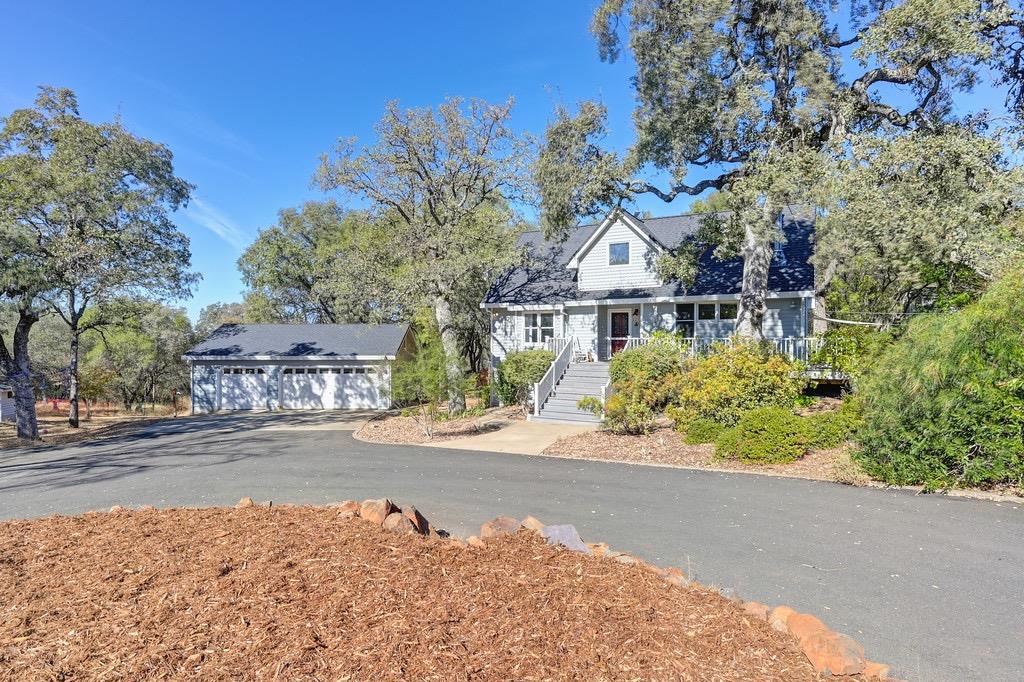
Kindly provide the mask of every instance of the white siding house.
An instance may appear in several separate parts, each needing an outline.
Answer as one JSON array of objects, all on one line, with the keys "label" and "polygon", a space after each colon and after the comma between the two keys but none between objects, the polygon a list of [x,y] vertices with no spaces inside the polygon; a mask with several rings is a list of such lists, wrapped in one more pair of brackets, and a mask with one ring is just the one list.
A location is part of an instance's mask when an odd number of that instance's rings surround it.
[{"label": "white siding house", "polygon": [[[520,242],[529,255],[525,264],[510,271],[494,285],[481,306],[491,311],[491,367],[496,367],[509,352],[522,349],[572,345],[576,361],[605,361],[624,348],[640,344],[659,331],[671,332],[696,349],[734,335],[741,288],[742,260],[717,260],[707,249],[700,258],[696,278],[687,286],[679,282],[664,282],[656,275],[656,259],[693,238],[707,217],[695,214],[643,219],[617,208],[600,223],[578,227],[561,243],[545,241],[538,231],[524,234]],[[814,230],[812,218],[793,208],[783,213],[782,230],[786,240],[777,245],[769,273],[768,308],[762,325],[765,337],[799,359],[807,359],[809,322],[812,316],[814,271],[809,262]]]}]

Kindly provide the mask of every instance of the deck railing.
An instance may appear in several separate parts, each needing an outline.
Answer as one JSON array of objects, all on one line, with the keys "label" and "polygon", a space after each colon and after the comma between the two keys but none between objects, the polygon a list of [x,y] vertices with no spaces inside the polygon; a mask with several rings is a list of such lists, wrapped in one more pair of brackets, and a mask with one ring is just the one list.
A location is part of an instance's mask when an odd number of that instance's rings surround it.
[{"label": "deck railing", "polygon": [[[787,356],[791,359],[809,364],[814,355],[824,344],[824,339],[820,337],[784,337],[786,338],[765,339],[765,343],[770,344],[777,353]],[[736,337],[697,337],[695,338],[671,338],[679,347],[681,352],[690,356],[700,356],[708,354],[714,347],[719,345],[732,346]],[[627,339],[609,339],[608,356],[612,354],[613,345],[615,341],[624,342],[623,349],[635,348],[650,343],[654,337],[647,336],[643,337],[631,337]]]},{"label": "deck railing", "polygon": [[538,416],[544,401],[549,397],[556,384],[568,366],[572,357],[573,339],[569,338],[552,338],[545,341],[545,348],[555,353],[555,358],[542,378],[533,387],[533,405],[532,412],[534,416]]}]

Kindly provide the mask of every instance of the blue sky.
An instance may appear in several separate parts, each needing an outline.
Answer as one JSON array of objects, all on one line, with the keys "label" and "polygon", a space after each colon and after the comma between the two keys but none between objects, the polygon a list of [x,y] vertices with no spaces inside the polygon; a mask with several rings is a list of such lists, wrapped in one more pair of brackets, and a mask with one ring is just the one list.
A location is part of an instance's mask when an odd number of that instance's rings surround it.
[{"label": "blue sky", "polygon": [[[625,145],[630,141],[630,65],[600,63],[588,27],[594,1],[565,2],[425,2],[195,3],[14,3],[5,12],[4,68],[0,78],[0,115],[30,104],[40,83],[75,89],[83,115],[93,121],[109,120],[118,113],[131,131],[166,144],[174,151],[177,173],[197,186],[191,206],[179,216],[179,225],[191,238],[194,267],[204,276],[192,299],[183,303],[193,317],[210,302],[240,300],[243,287],[236,266],[237,257],[260,229],[272,225],[278,210],[323,195],[309,186],[318,158],[340,137],[355,135],[367,141],[386,101],[396,99],[409,106],[430,106],[456,94],[498,101],[515,96],[514,126],[540,134],[557,104],[598,96],[609,106],[614,128],[610,143]],[[642,206],[662,213],[684,210],[688,202],[666,207],[655,201]]]},{"label": "blue sky", "polygon": [[[626,59],[611,65],[600,62],[588,25],[596,0],[489,2],[313,2],[301,3],[237,2],[113,3],[96,0],[89,2],[14,3],[5,10],[4,67],[0,77],[0,115],[31,104],[39,84],[74,88],[84,117],[101,122],[119,114],[131,131],[166,144],[174,151],[178,174],[198,186],[189,208],[178,215],[180,227],[191,237],[194,268],[204,276],[192,299],[182,302],[193,318],[209,302],[240,300],[243,288],[235,262],[260,229],[272,225],[279,209],[324,196],[309,186],[318,158],[340,137],[356,136],[367,141],[386,101],[397,98],[405,106],[432,106],[453,95],[500,101],[515,96],[514,127],[541,135],[556,106],[598,96],[609,107],[610,146],[623,149],[631,143],[632,64]],[[692,199],[683,196],[670,206],[648,196],[635,206],[662,215],[684,211]]]}]

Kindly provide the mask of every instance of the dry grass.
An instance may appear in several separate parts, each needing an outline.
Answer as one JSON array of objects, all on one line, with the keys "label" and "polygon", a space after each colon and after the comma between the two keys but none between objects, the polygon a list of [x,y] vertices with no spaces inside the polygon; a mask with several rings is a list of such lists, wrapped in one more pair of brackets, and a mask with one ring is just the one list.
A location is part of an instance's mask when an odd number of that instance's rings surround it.
[{"label": "dry grass", "polygon": [[92,418],[86,419],[83,412],[78,429],[68,426],[66,413],[44,411],[37,416],[41,441],[27,441],[17,437],[15,424],[11,422],[0,423],[0,450],[10,448],[34,445],[55,445],[75,442],[124,433],[144,424],[157,420],[167,418],[170,414],[164,415],[119,413],[112,411],[108,414],[93,414]]},{"label": "dry grass", "polygon": [[0,523],[0,680],[148,679],[529,680],[551,679],[808,680],[818,679],[793,639],[744,614],[737,604],[704,587],[675,587],[647,570],[552,548],[525,532],[490,542],[485,549],[462,548],[456,542],[389,533],[361,519],[342,520],[332,508],[250,508],[246,509],[168,510],[63,517]]}]

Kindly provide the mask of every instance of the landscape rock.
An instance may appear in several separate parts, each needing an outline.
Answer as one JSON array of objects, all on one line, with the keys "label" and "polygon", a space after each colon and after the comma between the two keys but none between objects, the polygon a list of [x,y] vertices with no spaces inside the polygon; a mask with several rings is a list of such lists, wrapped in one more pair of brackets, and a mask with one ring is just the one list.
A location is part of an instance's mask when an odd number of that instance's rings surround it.
[{"label": "landscape rock", "polygon": [[792,615],[796,613],[792,608],[785,606],[777,606],[770,611],[768,615],[768,623],[776,630],[784,633],[788,632],[787,619]]},{"label": "landscape rock", "polygon": [[362,502],[359,509],[359,516],[367,520],[379,525],[383,524],[384,520],[392,513],[399,510],[390,499],[384,498],[379,499],[369,499]]},{"label": "landscape rock", "polygon": [[393,512],[386,517],[382,524],[383,529],[392,532],[410,534],[418,532],[412,522],[401,512]]},{"label": "landscape rock", "polygon": [[407,518],[418,533],[422,535],[428,535],[431,530],[429,522],[414,506],[409,505],[402,508],[402,514]]},{"label": "landscape rock", "polygon": [[126,511],[125,507],[124,507],[120,505],[115,505],[110,508],[109,513],[121,513]]},{"label": "landscape rock", "polygon": [[802,643],[811,637],[829,631],[827,627],[821,620],[810,614],[794,613],[787,618],[786,623],[789,632],[794,636]]},{"label": "landscape rock", "polygon": [[539,532],[546,525],[542,522],[533,516],[528,516],[522,520],[521,527],[532,531]]},{"label": "landscape rock", "polygon": [[594,556],[598,558],[602,558],[608,553],[610,549],[607,543],[600,542],[598,543],[586,543],[591,550]]},{"label": "landscape rock", "polygon": [[481,549],[486,546],[482,539],[474,535],[467,538],[467,544],[471,547]]},{"label": "landscape rock", "polygon": [[674,567],[667,567],[669,568],[659,569],[659,575],[665,580],[674,585],[682,587],[689,584],[689,580],[681,569]]},{"label": "landscape rock", "polygon": [[345,500],[337,506],[339,518],[353,518],[359,516],[359,511],[360,507],[359,503],[353,500]]},{"label": "landscape rock", "polygon": [[803,652],[817,672],[824,674],[839,675],[851,675],[860,673],[866,669],[866,663],[863,647],[853,639],[846,635],[826,630],[810,637],[800,643]]},{"label": "landscape rock", "polygon": [[155,511],[156,508],[152,505],[147,504],[140,507],[140,511]]},{"label": "landscape rock", "polygon": [[768,619],[768,614],[769,608],[764,604],[754,601],[747,601],[742,604],[743,610],[748,614],[760,620],[765,621]]},{"label": "landscape rock", "polygon": [[890,666],[880,663],[870,661],[866,661],[865,667],[862,673],[867,679],[881,680],[882,681],[889,680]]},{"label": "landscape rock", "polygon": [[520,527],[519,521],[511,517],[505,516],[499,516],[483,524],[480,530],[480,538],[486,538],[495,537],[505,534],[514,534]]},{"label": "landscape rock", "polygon": [[638,563],[637,559],[631,555],[624,553],[616,553],[613,558],[616,562],[628,565],[633,565]]},{"label": "landscape rock", "polygon": [[567,549],[589,555],[593,554],[592,550],[584,543],[573,525],[567,524],[555,525],[544,526],[540,531],[541,536],[545,538],[549,544],[557,546],[561,545]]},{"label": "landscape rock", "polygon": [[245,508],[254,506],[254,502],[251,497],[246,497],[240,498],[240,501],[236,504],[236,508]]}]

